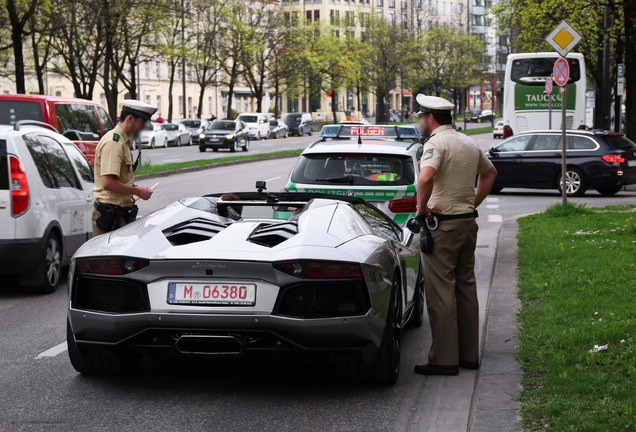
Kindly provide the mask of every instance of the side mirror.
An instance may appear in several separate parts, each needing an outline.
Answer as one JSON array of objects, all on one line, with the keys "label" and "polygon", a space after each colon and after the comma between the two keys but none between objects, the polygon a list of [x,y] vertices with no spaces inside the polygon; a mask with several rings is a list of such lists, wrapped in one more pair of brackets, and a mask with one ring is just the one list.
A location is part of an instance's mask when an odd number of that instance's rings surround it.
[{"label": "side mirror", "polygon": [[497,156],[499,151],[496,147],[491,147],[488,151],[489,154],[493,156]]}]

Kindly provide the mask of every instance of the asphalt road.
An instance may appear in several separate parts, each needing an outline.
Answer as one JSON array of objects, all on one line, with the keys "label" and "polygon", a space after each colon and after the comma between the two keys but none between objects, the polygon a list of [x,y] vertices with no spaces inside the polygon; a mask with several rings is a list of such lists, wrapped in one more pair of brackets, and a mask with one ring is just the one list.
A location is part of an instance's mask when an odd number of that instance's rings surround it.
[{"label": "asphalt road", "polygon": [[[142,160],[154,164],[159,164],[181,162],[205,159],[212,159],[230,156],[231,155],[244,155],[242,151],[232,154],[227,150],[223,149],[218,152],[214,152],[209,149],[203,153],[199,152],[198,146],[189,146],[147,149],[142,149]],[[287,150],[303,149],[318,138],[318,134],[314,132],[313,136],[291,137],[256,141],[251,139],[249,154],[259,154]],[[488,127],[491,123],[467,123],[467,129]],[[458,123],[459,126],[463,128],[463,123]],[[134,150],[135,157],[138,150]]]},{"label": "asphalt road", "polygon": [[[21,287],[3,285],[0,294],[0,431],[100,431],[104,430],[235,431],[455,431],[464,430],[476,373],[464,370],[459,377],[423,377],[412,374],[413,366],[424,361],[430,338],[427,322],[421,329],[404,331],[402,372],[396,385],[389,387],[348,384],[337,381],[333,368],[322,365],[279,365],[275,363],[237,360],[227,361],[197,361],[186,359],[152,359],[146,361],[138,375],[120,378],[82,377],[72,369],[65,351],[65,316],[67,296],[65,283],[54,295],[34,295]],[[151,201],[141,203],[141,213],[146,214],[181,197],[233,190],[252,190],[256,180],[267,180],[270,190],[281,189],[294,159],[280,159],[219,168],[146,181],[159,184]],[[541,210],[560,200],[557,192],[511,190],[489,198],[481,210],[477,268],[482,324],[484,315],[495,243],[501,221]],[[592,193],[574,201],[596,206],[636,202],[636,192],[622,192],[611,199]],[[481,147],[486,148],[496,141],[484,135],[475,138]]]}]

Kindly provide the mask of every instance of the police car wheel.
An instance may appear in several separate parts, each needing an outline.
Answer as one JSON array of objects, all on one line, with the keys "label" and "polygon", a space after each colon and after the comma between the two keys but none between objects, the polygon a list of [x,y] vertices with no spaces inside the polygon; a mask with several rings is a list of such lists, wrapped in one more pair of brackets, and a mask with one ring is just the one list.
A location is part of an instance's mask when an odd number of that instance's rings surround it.
[{"label": "police car wheel", "polygon": [[150,143],[150,148],[153,149],[155,148],[155,139],[153,138]]}]

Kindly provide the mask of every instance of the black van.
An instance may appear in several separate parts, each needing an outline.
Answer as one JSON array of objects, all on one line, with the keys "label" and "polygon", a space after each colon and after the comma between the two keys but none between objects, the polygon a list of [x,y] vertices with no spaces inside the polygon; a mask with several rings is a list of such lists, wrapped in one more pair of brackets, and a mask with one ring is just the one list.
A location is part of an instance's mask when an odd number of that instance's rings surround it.
[{"label": "black van", "polygon": [[295,135],[300,136],[306,134],[311,136],[313,132],[313,122],[312,117],[310,113],[291,113],[286,116],[285,121],[289,129],[289,134],[293,136]]}]

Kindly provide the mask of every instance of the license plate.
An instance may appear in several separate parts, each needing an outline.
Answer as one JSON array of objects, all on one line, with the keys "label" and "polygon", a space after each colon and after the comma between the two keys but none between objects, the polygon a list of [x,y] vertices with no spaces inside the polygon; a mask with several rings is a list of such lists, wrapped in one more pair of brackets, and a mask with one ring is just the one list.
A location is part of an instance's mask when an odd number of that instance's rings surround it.
[{"label": "license plate", "polygon": [[256,284],[224,283],[181,283],[175,282],[168,285],[167,303],[177,305],[210,305],[233,306],[254,306],[256,297]]},{"label": "license plate", "polygon": [[636,160],[629,160],[628,162],[628,166],[631,167],[635,167],[636,165]]}]

